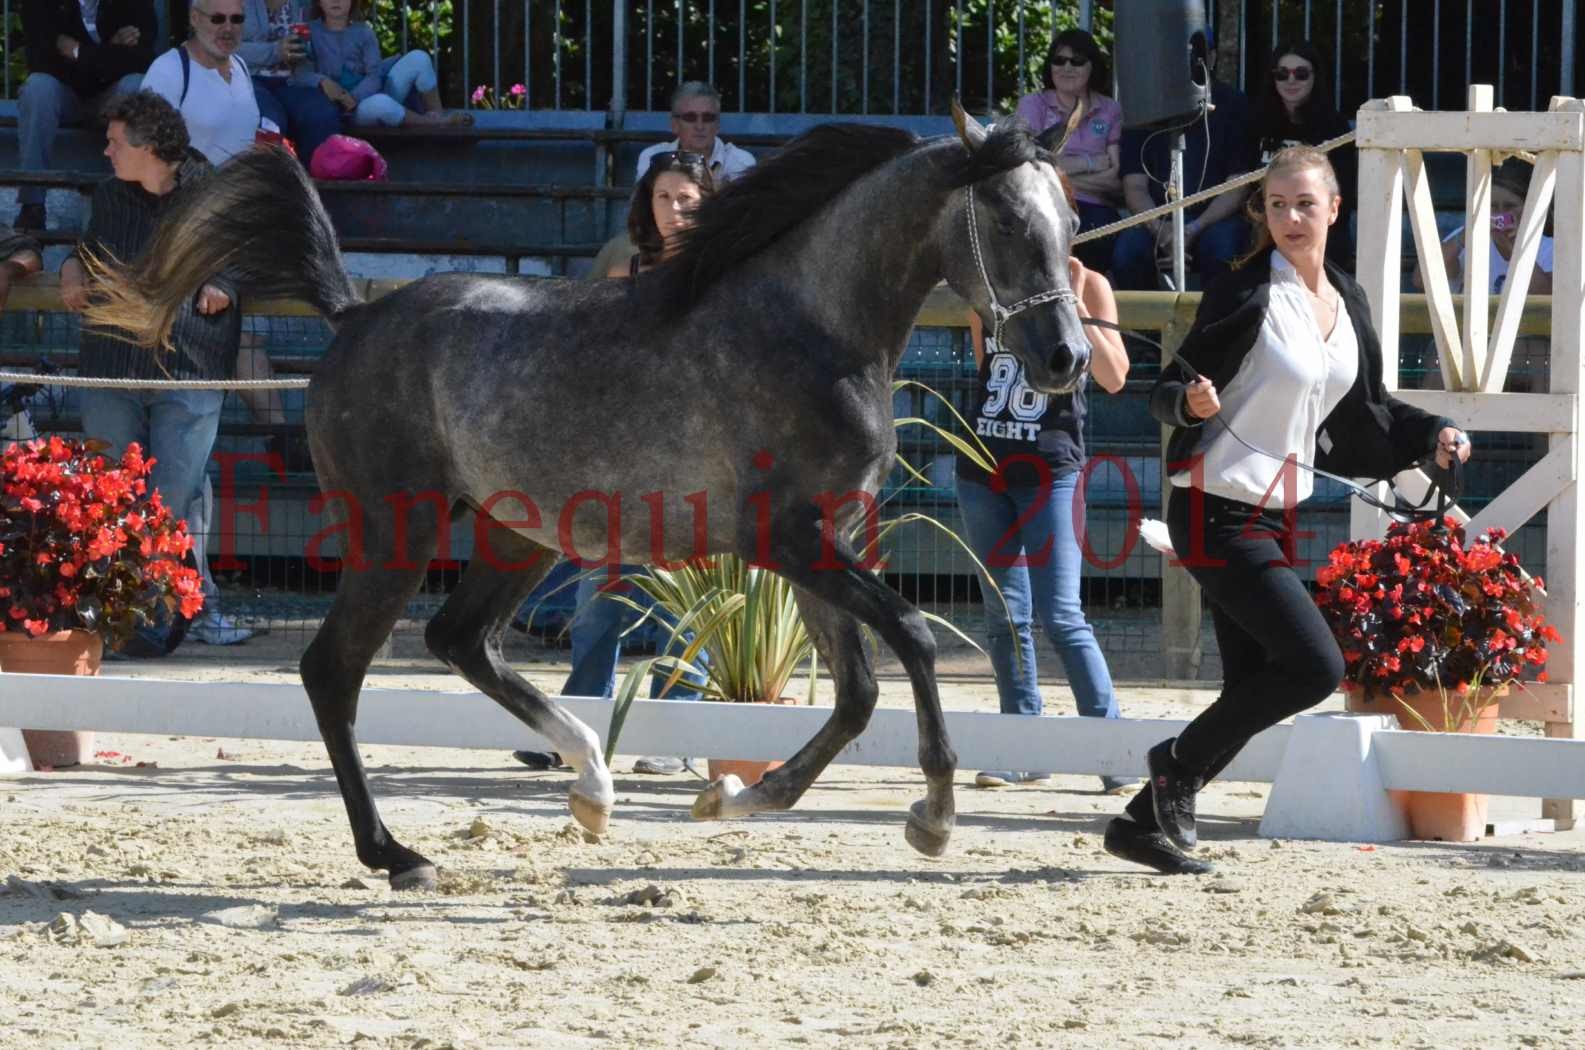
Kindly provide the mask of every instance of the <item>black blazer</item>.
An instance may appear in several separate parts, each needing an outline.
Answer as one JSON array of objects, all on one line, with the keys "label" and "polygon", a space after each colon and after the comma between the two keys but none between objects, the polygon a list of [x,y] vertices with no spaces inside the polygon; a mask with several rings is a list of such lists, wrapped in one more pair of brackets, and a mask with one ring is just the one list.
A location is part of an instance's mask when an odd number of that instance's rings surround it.
[{"label": "black blazer", "polygon": [[[90,96],[114,84],[121,76],[144,72],[153,60],[156,31],[155,0],[101,0],[96,23],[101,43],[95,43],[87,34],[78,0],[25,0],[22,15],[29,70],[48,74],[65,83],[81,96]],[[125,46],[108,43],[116,32],[127,25],[138,27],[141,36],[137,45]],[[66,35],[78,41],[80,46],[77,62],[67,59],[55,48],[57,35]]]},{"label": "black blazer", "polygon": [[[1339,291],[1355,329],[1360,355],[1357,380],[1317,431],[1317,467],[1343,477],[1386,479],[1432,454],[1441,428],[1457,424],[1397,400],[1383,388],[1380,341],[1370,321],[1369,305],[1361,286],[1332,264],[1326,263],[1327,276]],[[1271,269],[1259,258],[1215,281],[1203,296],[1192,328],[1174,360],[1212,381],[1219,392],[1227,388],[1260,333],[1269,299]],[[1151,412],[1159,421],[1174,428],[1168,442],[1166,459],[1169,473],[1186,467],[1195,448],[1203,422],[1187,417],[1185,388],[1192,379],[1183,367],[1165,366],[1152,391],[1150,401]]]}]

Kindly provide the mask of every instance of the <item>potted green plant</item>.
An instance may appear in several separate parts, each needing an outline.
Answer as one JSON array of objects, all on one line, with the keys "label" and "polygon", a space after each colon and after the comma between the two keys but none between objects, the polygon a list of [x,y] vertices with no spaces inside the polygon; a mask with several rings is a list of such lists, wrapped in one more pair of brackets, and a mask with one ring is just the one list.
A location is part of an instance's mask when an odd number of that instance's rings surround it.
[{"label": "potted green plant", "polygon": [[[644,603],[617,591],[602,593],[602,600],[617,600],[642,613],[639,625],[652,617],[669,620],[671,642],[662,650],[680,653],[641,661],[627,674],[618,690],[608,745],[608,761],[622,722],[640,686],[657,665],[670,672],[667,689],[696,668],[705,680],[697,688],[706,699],[745,703],[797,703],[785,694],[801,666],[808,670],[808,702],[812,703],[818,672],[818,657],[798,611],[792,585],[774,572],[751,566],[732,554],[688,561],[674,570],[652,566],[626,579],[650,600]],[[781,763],[710,758],[710,779],[733,772],[749,785]]]},{"label": "potted green plant", "polygon": [[[1525,575],[1515,556],[1500,549],[1505,532],[1495,528],[1466,545],[1464,530],[1449,519],[1392,525],[1384,540],[1349,541],[1336,547],[1318,573],[1316,601],[1340,645],[1347,665],[1343,684],[1351,711],[1394,712],[1403,728],[1418,731],[1494,733],[1500,697],[1527,677],[1545,682],[1546,643],[1561,638],[1541,613],[1542,581]],[[1487,796],[1475,794],[1408,792],[1402,793],[1414,836],[1468,842],[1485,833]]]},{"label": "potted green plant", "polygon": [[[203,602],[197,570],[184,562],[193,546],[184,522],[173,517],[146,481],[152,465],[134,443],[117,462],[101,455],[104,444],[52,437],[7,446],[0,454],[0,672],[97,674],[104,646],[116,649],[161,609],[192,617]],[[35,766],[71,765],[92,752],[92,734],[23,731]]]}]

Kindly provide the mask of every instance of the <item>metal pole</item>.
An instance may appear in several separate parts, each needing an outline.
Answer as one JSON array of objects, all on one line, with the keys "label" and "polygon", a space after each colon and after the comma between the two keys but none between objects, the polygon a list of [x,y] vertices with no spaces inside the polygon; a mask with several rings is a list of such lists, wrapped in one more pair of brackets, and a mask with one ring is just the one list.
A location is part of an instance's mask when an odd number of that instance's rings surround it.
[{"label": "metal pole", "polygon": [[1368,51],[1367,86],[1363,99],[1368,100],[1375,97],[1374,85],[1375,81],[1376,46],[1375,19],[1375,0],[1371,1],[1369,16]]},{"label": "metal pole", "polygon": [[[1173,290],[1180,293],[1185,289],[1184,209],[1178,208],[1171,214],[1174,233],[1173,272]],[[1168,201],[1178,201],[1184,197],[1183,168],[1186,139],[1183,131],[1175,133],[1172,147],[1168,194]]]},{"label": "metal pole", "polygon": [[1559,95],[1574,96],[1576,50],[1577,42],[1577,0],[1563,0],[1562,9],[1562,52]]},{"label": "metal pole", "polygon": [[1507,14],[1507,0],[1500,0],[1499,9],[1499,40],[1498,49],[1497,102],[1498,106],[1505,106],[1504,88],[1506,60]]},{"label": "metal pole", "polygon": [[625,117],[627,86],[626,39],[627,0],[612,0],[612,22],[613,30],[612,53],[612,95],[610,104],[611,122],[614,127],[621,127]]},{"label": "metal pole", "polygon": [[800,9],[799,83],[799,92],[800,98],[799,113],[808,113],[808,92],[807,87],[808,59],[808,0],[801,0]]},{"label": "metal pole", "polygon": [[[1078,19],[1078,26],[1086,31],[1093,31],[1093,19],[1092,0],[1079,0]],[[1057,7],[1056,0],[1053,0],[1053,8]]]},{"label": "metal pole", "polygon": [[501,5],[500,0],[494,0],[492,7],[492,89],[497,99],[501,99]]}]

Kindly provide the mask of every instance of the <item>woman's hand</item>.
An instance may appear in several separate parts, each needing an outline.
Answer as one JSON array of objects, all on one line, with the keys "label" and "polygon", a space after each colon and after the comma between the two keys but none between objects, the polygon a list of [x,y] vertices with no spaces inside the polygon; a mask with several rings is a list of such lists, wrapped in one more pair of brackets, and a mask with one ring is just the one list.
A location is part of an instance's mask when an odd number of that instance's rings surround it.
[{"label": "woman's hand", "polygon": [[1186,406],[1190,415],[1200,420],[1208,419],[1220,412],[1220,404],[1217,392],[1212,381],[1204,377],[1200,377],[1186,388]]},{"label": "woman's hand", "polygon": [[350,110],[356,107],[357,103],[353,96],[337,82],[326,77],[320,81],[321,89],[326,96],[344,109]]},{"label": "woman's hand", "polygon": [[1444,427],[1439,433],[1437,441],[1436,462],[1443,469],[1450,468],[1452,455],[1457,455],[1461,464],[1467,462],[1472,452],[1472,445],[1467,435],[1462,431],[1453,427]]},{"label": "woman's hand", "polygon": [[196,309],[202,315],[208,316],[225,311],[232,304],[229,295],[215,286],[206,284],[201,289],[198,295]]},{"label": "woman's hand", "polygon": [[279,64],[292,64],[305,59],[308,45],[304,40],[293,33],[289,32],[276,42],[276,59]]}]

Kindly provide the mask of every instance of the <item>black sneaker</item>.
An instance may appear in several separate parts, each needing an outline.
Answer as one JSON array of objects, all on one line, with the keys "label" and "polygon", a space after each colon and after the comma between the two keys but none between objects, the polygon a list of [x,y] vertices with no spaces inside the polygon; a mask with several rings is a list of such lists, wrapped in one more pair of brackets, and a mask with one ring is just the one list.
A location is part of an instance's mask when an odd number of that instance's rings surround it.
[{"label": "black sneaker", "polygon": [[1211,873],[1214,869],[1210,863],[1194,859],[1184,854],[1159,830],[1148,829],[1133,821],[1122,818],[1114,818],[1108,824],[1104,838],[1104,847],[1108,853],[1121,859],[1146,866],[1164,874],[1177,875],[1202,875]]},{"label": "black sneaker", "polygon": [[571,769],[568,765],[564,763],[559,753],[527,750],[517,750],[512,753],[512,757],[533,771],[545,771]]},{"label": "black sneaker", "polygon": [[45,205],[41,203],[35,204],[25,204],[20,207],[13,224],[15,229],[19,231],[36,232],[43,232],[46,227],[47,218]]},{"label": "black sneaker", "polygon": [[1159,828],[1180,849],[1194,849],[1197,843],[1195,812],[1195,797],[1202,786],[1201,778],[1190,773],[1171,753],[1174,738],[1162,742],[1150,749],[1147,756],[1153,805]]}]

